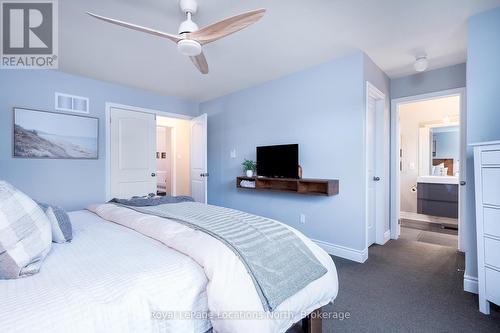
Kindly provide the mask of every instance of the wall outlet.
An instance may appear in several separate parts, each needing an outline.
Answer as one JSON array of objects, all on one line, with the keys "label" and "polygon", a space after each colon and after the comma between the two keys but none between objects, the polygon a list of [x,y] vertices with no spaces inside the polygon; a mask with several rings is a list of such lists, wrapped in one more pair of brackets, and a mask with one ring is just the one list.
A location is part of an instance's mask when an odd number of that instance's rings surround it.
[{"label": "wall outlet", "polygon": [[234,149],[232,149],[230,153],[230,158],[234,158],[232,159],[236,158],[236,150]]},{"label": "wall outlet", "polygon": [[301,224],[305,224],[306,222],[306,218],[305,214],[300,214],[300,222]]}]

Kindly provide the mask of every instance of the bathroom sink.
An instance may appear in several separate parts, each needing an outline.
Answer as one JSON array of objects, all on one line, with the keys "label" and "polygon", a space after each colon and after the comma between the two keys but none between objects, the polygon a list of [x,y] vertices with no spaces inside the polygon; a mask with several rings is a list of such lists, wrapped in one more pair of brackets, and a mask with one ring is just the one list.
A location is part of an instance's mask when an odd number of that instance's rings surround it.
[{"label": "bathroom sink", "polygon": [[458,177],[456,176],[419,176],[417,179],[417,183],[424,183],[443,184],[458,184],[459,182]]}]

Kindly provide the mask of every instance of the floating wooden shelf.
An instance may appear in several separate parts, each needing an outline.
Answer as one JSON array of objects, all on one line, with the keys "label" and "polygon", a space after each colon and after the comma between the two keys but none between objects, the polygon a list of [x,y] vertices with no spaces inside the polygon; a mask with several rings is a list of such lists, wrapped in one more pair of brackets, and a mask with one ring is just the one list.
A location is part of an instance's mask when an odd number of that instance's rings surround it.
[{"label": "floating wooden shelf", "polygon": [[[277,178],[253,177],[243,177],[236,177],[236,187],[242,189],[272,191],[294,193],[309,195],[328,196],[337,195],[339,192],[339,180],[329,179],[299,179]],[[240,185],[242,180],[255,182],[255,188],[247,187],[243,187]]]}]

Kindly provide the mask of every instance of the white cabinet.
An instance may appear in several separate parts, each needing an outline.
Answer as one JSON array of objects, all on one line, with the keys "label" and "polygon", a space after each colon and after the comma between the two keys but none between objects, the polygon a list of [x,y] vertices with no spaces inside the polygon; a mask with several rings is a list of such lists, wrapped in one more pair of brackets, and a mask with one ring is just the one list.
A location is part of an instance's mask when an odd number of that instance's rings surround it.
[{"label": "white cabinet", "polygon": [[485,143],[474,145],[474,163],[475,185],[476,213],[476,218],[478,265],[479,301],[480,312],[490,314],[490,302],[500,305],[500,141],[496,142]]}]

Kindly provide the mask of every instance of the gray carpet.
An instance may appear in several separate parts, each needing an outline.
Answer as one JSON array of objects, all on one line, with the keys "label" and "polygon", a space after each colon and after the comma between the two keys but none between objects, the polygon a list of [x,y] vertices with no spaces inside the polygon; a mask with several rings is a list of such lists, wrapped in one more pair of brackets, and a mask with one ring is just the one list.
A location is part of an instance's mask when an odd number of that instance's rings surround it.
[{"label": "gray carpet", "polygon": [[500,332],[500,311],[498,307],[493,307],[491,316],[482,315],[478,310],[477,296],[463,291],[463,272],[458,272],[457,268],[464,269],[464,257],[452,248],[408,240],[392,240],[383,246],[372,246],[369,250],[369,260],[362,264],[335,257],[333,257],[338,269],[340,288],[335,304],[326,306],[323,310],[331,312],[349,312],[352,318],[341,320],[323,320],[323,332],[483,332]]}]

